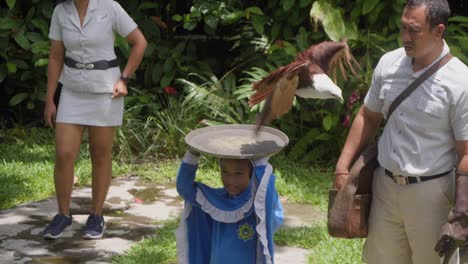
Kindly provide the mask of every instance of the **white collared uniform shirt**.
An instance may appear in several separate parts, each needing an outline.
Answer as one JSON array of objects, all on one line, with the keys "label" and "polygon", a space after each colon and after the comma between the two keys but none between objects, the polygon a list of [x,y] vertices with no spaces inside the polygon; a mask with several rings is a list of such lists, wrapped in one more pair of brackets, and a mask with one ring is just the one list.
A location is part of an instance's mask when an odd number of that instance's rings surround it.
[{"label": "white collared uniform shirt", "polygon": [[[73,0],[67,0],[56,7],[52,15],[49,38],[55,40],[63,41],[65,48],[65,56],[82,63],[89,63],[101,60],[112,60],[116,58],[114,48],[115,32],[124,38],[138,26],[119,4],[112,0],[90,0],[85,18],[81,27],[79,16]],[[115,84],[120,77],[120,71],[119,67],[110,68],[106,70],[98,70],[76,69],[64,65],[60,79],[64,86],[64,89],[69,89],[75,92],[90,93],[111,93]]]},{"label": "white collared uniform shirt", "polygon": [[[455,141],[463,141],[468,140],[468,67],[457,58],[452,58],[449,62],[430,77],[397,107],[387,122],[378,144],[379,150],[378,160],[381,166],[391,171],[396,175],[415,176],[433,175],[451,170],[456,165],[457,157],[455,146]],[[406,55],[404,49],[400,48],[384,55],[379,62],[374,72],[371,87],[364,101],[365,106],[371,111],[382,113],[386,120],[388,109],[393,100],[430,66],[415,73],[412,69],[412,59]],[[449,52],[449,48],[444,41],[444,48],[442,53],[434,62],[440,59]]]}]

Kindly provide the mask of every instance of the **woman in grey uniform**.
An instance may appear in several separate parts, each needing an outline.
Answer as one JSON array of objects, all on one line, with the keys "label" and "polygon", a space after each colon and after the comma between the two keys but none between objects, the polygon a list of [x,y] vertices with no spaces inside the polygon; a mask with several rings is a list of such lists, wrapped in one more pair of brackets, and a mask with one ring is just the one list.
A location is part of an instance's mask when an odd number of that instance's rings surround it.
[{"label": "woman in grey uniform", "polygon": [[[102,238],[105,227],[102,209],[108,190],[112,175],[111,150],[116,127],[122,125],[123,111],[123,97],[127,95],[127,83],[141,61],[147,44],[146,40],[134,21],[118,3],[112,0],[65,0],[56,6],[51,21],[49,37],[51,41],[48,70],[47,91],[44,118],[47,125],[55,128],[56,158],[54,172],[55,187],[58,204],[58,213],[48,225],[43,233],[44,238],[55,239],[61,236],[65,228],[71,224],[70,202],[74,175],[74,163],[78,155],[84,129],[88,129],[92,167],[92,204],[91,211],[82,235],[86,239]],[[132,47],[130,55],[122,72],[120,71],[114,50],[115,33],[125,37]],[[53,99],[59,80],[63,85],[58,108],[54,103]]]}]

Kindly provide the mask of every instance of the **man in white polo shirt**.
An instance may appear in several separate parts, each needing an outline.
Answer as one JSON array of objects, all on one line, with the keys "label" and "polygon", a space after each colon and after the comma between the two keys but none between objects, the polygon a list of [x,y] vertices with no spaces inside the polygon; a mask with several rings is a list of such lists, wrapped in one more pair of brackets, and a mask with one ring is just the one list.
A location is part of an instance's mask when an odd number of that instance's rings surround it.
[{"label": "man in white polo shirt", "polygon": [[[379,151],[378,159],[381,166],[374,173],[372,205],[369,220],[369,235],[363,250],[363,260],[368,263],[390,264],[439,264],[441,260],[437,252],[452,263],[458,263],[458,252],[454,249],[466,241],[468,228],[464,226],[468,219],[468,68],[458,58],[452,58],[448,63],[427,79],[397,107],[387,122],[378,143]],[[390,104],[412,82],[434,63],[449,53],[449,48],[443,39],[451,11],[446,0],[408,0],[401,21],[401,37],[404,47],[385,54],[381,59],[375,69],[370,89],[359,112],[355,118],[336,168],[334,185],[338,190],[342,187],[348,176],[349,168],[354,158],[374,137],[387,114]],[[457,193],[454,210],[450,213],[453,206],[455,188]],[[441,237],[441,231],[444,235],[435,252],[435,247]]]}]

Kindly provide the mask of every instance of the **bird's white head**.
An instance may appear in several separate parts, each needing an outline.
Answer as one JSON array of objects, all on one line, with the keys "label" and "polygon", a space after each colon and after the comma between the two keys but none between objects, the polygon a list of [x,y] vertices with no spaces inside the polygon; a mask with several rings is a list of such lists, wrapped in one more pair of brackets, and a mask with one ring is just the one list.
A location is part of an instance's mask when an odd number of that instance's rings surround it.
[{"label": "bird's white head", "polygon": [[296,95],[305,98],[328,99],[334,99],[338,100],[343,103],[342,91],[327,75],[322,73],[323,74],[314,74],[312,77],[313,82],[311,87],[306,87],[296,90]]}]

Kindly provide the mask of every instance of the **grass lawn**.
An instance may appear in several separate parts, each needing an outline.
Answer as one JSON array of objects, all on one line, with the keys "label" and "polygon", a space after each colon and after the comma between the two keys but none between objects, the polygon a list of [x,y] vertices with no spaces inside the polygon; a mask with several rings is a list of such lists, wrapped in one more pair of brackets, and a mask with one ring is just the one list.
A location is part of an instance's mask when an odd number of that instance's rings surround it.
[{"label": "grass lawn", "polygon": [[[53,175],[54,148],[52,131],[43,129],[15,129],[6,131],[0,131],[0,209],[6,209],[25,202],[40,200],[48,197],[54,194]],[[326,211],[328,189],[331,184],[331,176],[332,168],[327,169],[310,167],[294,163],[282,156],[278,156],[271,159],[277,178],[277,189],[281,196],[286,196],[289,201],[314,205],[322,211]],[[275,242],[279,245],[302,247],[310,250],[309,263],[319,264],[332,263],[360,263],[360,253],[362,246],[362,240],[354,240],[332,239],[327,234],[325,221],[313,227],[282,229],[275,235]],[[114,257],[114,263],[176,263],[176,256],[174,232],[178,224],[178,220],[173,220],[164,223],[164,227],[154,231],[156,235],[144,239],[128,251],[126,255]],[[137,175],[148,181],[173,182],[179,165],[179,160],[156,161],[136,164],[125,164],[114,162],[113,167],[113,174],[117,176],[130,174]],[[197,179],[214,186],[221,186],[217,162],[213,159],[202,159]],[[80,156],[75,167],[75,171],[79,179],[79,185],[89,185],[91,177],[91,166],[86,141],[82,146]]]}]

